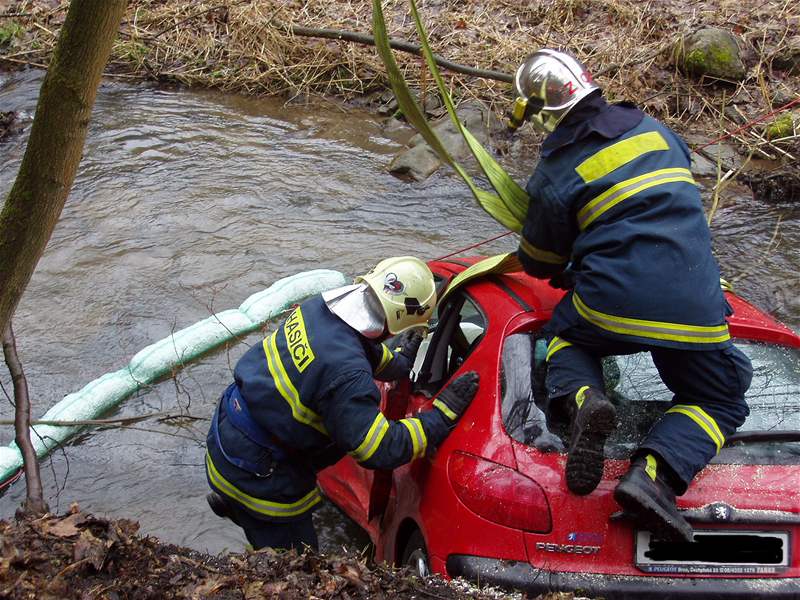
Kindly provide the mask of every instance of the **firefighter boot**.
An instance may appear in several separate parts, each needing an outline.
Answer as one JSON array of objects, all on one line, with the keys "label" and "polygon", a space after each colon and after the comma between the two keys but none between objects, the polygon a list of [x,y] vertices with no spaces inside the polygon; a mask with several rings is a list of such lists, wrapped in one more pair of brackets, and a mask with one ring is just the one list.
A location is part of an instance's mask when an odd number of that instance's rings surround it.
[{"label": "firefighter boot", "polygon": [[566,480],[569,490],[578,495],[590,494],[597,486],[602,478],[604,463],[604,446],[606,438],[616,427],[616,410],[612,403],[598,390],[584,385],[575,395],[575,406],[572,407],[571,434],[566,467]]},{"label": "firefighter boot", "polygon": [[212,491],[205,497],[212,511],[218,516],[222,518],[227,518],[229,519],[238,525],[239,524],[233,513],[224,498],[217,493]]},{"label": "firefighter boot", "polygon": [[693,538],[693,530],[691,526],[678,511],[675,499],[676,495],[664,471],[665,469],[651,453],[634,459],[629,470],[621,479],[614,492],[614,498],[633,519],[636,525],[653,533],[655,537],[672,541],[692,542]]}]

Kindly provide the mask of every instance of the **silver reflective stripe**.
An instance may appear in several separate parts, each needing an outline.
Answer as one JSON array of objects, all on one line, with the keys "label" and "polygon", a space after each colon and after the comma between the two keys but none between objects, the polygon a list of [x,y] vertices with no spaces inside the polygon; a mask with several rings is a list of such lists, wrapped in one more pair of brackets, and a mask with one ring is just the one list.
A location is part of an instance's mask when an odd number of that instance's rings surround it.
[{"label": "silver reflective stripe", "polygon": [[579,314],[588,321],[601,328],[617,333],[657,339],[693,343],[718,343],[730,339],[727,324],[712,326],[700,326],[635,319],[611,315],[591,309],[581,300],[577,293],[573,293],[573,303]]},{"label": "silver reflective stripe", "polygon": [[206,468],[209,479],[216,490],[235,500],[251,510],[255,512],[274,517],[289,517],[296,516],[305,512],[321,501],[321,496],[319,491],[316,487],[297,501],[290,503],[281,503],[257,498],[247,494],[233,485],[220,474],[213,463],[210,454],[206,453]]},{"label": "silver reflective stripe", "polygon": [[622,201],[640,192],[655,186],[667,183],[678,182],[695,183],[689,170],[682,168],[669,168],[655,171],[623,181],[613,186],[589,202],[578,212],[577,219],[580,228],[584,229],[606,211]]},{"label": "silver reflective stripe", "polygon": [[714,418],[697,405],[675,405],[666,411],[666,413],[681,414],[690,418],[709,436],[715,445],[718,454],[725,443],[725,438],[718,426]]},{"label": "silver reflective stripe", "polygon": [[375,453],[389,428],[388,422],[382,413],[379,412],[374,420],[361,444],[354,450],[350,453],[357,461],[362,462],[367,460]]},{"label": "silver reflective stripe", "polygon": [[416,457],[422,456],[426,453],[427,440],[421,421],[416,418],[412,418],[414,419],[409,419],[417,433],[416,434],[419,441],[419,449],[418,453]]},{"label": "silver reflective stripe", "polygon": [[427,440],[420,420],[416,418],[407,418],[400,421],[408,430],[412,445],[412,460],[424,455],[426,450]]},{"label": "silver reflective stripe", "polygon": [[557,352],[562,349],[572,345],[573,344],[561,338],[557,336],[553,338],[548,346],[545,360],[549,361],[552,356]]}]

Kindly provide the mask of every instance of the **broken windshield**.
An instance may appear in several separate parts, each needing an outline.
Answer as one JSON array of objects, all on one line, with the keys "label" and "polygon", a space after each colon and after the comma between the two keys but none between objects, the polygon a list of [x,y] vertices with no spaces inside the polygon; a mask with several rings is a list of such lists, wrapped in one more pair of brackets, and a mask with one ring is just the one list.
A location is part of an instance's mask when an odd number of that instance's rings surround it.
[{"label": "broken windshield", "polygon": [[[545,340],[530,333],[519,333],[507,337],[503,346],[502,375],[502,415],[505,426],[512,438],[545,452],[562,451],[568,439],[568,419],[562,406],[549,406],[544,381],[546,373]],[[607,396],[617,407],[619,425],[606,443],[606,455],[611,458],[628,458],[654,423],[669,406],[672,395],[662,382],[648,352],[604,358],[603,366]],[[752,360],[754,376],[746,397],[751,412],[740,432],[785,432],[800,431],[800,351],[794,348],[745,340],[736,340],[736,345]],[[792,436],[742,436],[722,450],[712,462],[721,463],[800,464],[800,439]]]}]

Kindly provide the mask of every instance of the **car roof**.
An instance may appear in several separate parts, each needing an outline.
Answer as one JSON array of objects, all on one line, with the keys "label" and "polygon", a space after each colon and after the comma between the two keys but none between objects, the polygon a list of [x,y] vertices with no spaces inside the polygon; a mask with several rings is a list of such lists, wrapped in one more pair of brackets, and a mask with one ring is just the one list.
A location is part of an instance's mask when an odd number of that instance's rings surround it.
[{"label": "car roof", "polygon": [[[520,312],[532,312],[538,318],[549,319],[555,306],[566,292],[551,287],[547,280],[538,279],[521,272],[489,275],[466,283],[465,288],[470,295],[493,315],[506,321]],[[800,335],[757,308],[731,291],[726,291],[725,296],[734,312],[727,320],[733,337],[787,345],[800,348]],[[448,280],[487,256],[471,256],[430,261],[429,266],[434,273]]]}]

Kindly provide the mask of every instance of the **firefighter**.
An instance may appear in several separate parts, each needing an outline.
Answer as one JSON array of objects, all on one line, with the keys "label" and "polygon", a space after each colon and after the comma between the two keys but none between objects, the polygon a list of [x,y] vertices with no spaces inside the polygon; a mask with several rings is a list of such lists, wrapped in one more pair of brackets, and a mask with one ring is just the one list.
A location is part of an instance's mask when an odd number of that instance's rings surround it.
[{"label": "firefighter", "polygon": [[749,359],[732,344],[725,317],[731,312],[720,287],[719,269],[712,254],[711,239],[698,190],[690,171],[690,153],[685,143],[671,130],[629,103],[607,104],[586,67],[565,52],[543,49],[529,56],[515,72],[514,85],[517,98],[511,113],[511,128],[530,120],[538,130],[549,133],[542,145],[540,161],[527,184],[530,203],[517,254],[527,273],[540,278],[551,278],[551,285],[569,290],[555,309],[549,328],[547,389],[551,401],[566,403],[571,415],[566,480],[569,489],[580,496],[593,492],[602,477],[605,441],[616,425],[615,407],[604,395],[602,357],[649,351],[660,376],[673,395],[671,405],[640,444],[613,496],[638,525],[668,539],[692,541],[693,531],[677,509],[675,497],[684,493],[694,476],[713,458],[749,413],[744,397],[753,373]]},{"label": "firefighter", "polygon": [[[388,470],[423,456],[445,438],[478,390],[478,375],[472,372],[459,376],[434,401],[431,409],[397,421],[387,420],[378,408],[380,396],[373,378],[389,381],[408,377],[423,336],[418,331],[428,322],[437,300],[433,276],[425,263],[413,257],[388,258],[350,285],[317,295],[300,304],[273,333],[247,351],[235,366],[233,383],[223,392],[207,438],[206,475],[213,492],[206,497],[213,511],[239,524],[253,548],[318,548],[311,515],[322,499],[316,484],[316,473],[349,453],[362,467]],[[381,342],[400,333],[391,348]]]}]

